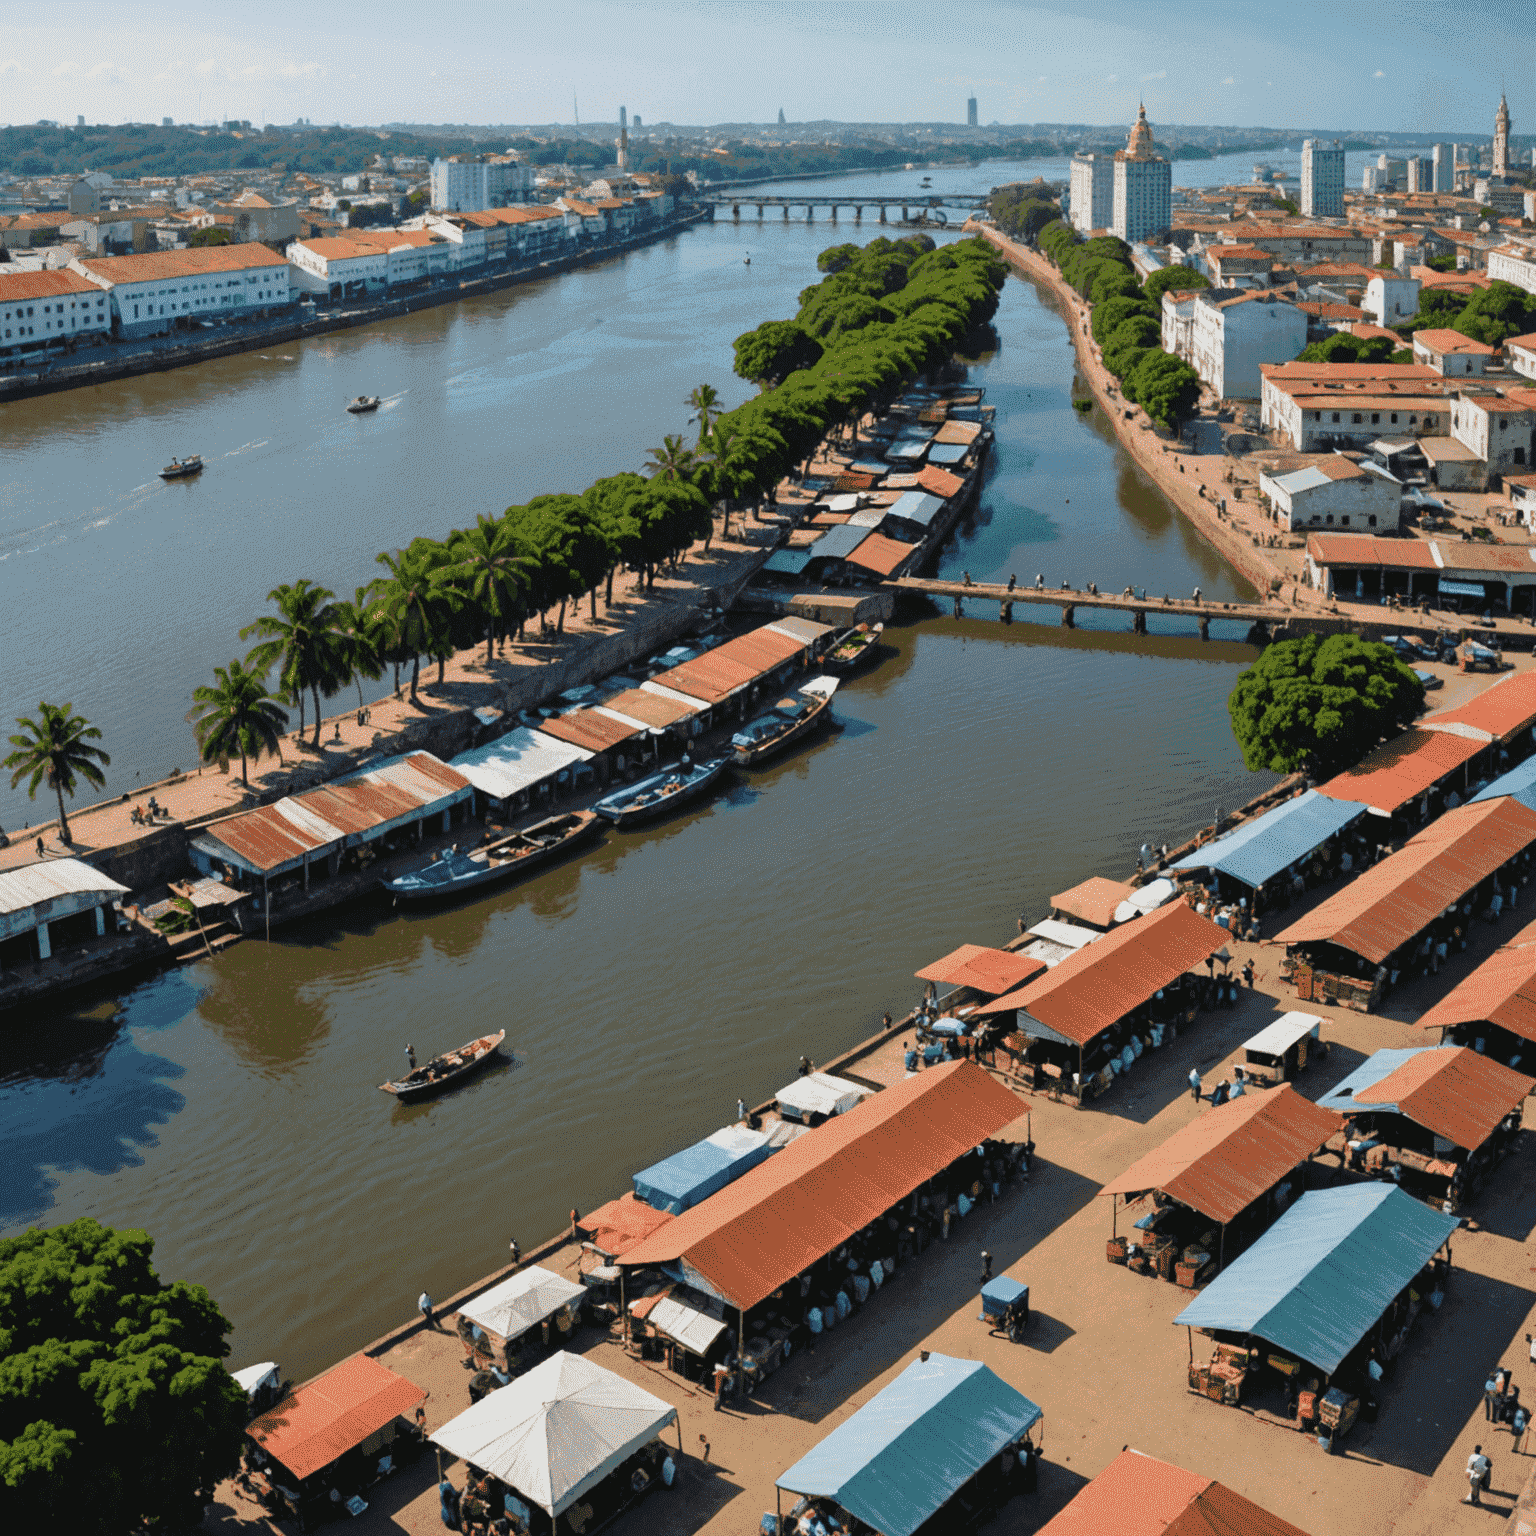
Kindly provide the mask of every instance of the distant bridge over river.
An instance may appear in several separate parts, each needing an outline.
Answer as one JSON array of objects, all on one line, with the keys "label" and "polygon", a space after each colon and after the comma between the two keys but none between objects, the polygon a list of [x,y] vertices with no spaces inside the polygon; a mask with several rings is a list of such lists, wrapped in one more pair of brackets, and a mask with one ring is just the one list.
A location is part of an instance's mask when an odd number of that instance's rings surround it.
[{"label": "distant bridge over river", "polygon": [[722,209],[729,209],[733,220],[740,221],[743,208],[756,210],[758,221],[766,217],[766,210],[780,209],[784,219],[789,220],[791,209],[803,209],[807,223],[815,220],[816,209],[829,210],[831,222],[837,222],[839,209],[851,210],[856,223],[861,223],[865,209],[878,210],[878,223],[888,223],[893,212],[899,212],[899,222],[949,224],[951,212],[966,216],[987,206],[988,197],[983,194],[921,192],[907,196],[835,195],[774,195],[730,193],[707,193],[700,200],[712,208],[717,219]]}]

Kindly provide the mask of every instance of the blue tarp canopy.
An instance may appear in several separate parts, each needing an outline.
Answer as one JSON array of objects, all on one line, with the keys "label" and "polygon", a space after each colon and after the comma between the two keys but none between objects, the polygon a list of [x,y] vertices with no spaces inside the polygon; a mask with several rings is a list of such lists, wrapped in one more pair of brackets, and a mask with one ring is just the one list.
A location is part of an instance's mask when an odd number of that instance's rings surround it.
[{"label": "blue tarp canopy", "polygon": [[960,463],[969,451],[970,445],[962,444],[938,443],[930,446],[928,454],[928,462],[938,465],[948,465]]},{"label": "blue tarp canopy", "polygon": [[1225,1269],[1175,1321],[1179,1324],[1253,1335],[1331,1375],[1458,1226],[1458,1218],[1432,1210],[1392,1184],[1371,1183],[1306,1194],[1251,1248]]},{"label": "blue tarp canopy", "polygon": [[1309,856],[1317,847],[1368,811],[1366,804],[1332,799],[1311,788],[1176,862],[1174,869],[1211,868],[1256,889],[1297,861]]},{"label": "blue tarp canopy", "polygon": [[[1355,1107],[1355,1099],[1372,1088],[1412,1059],[1427,1050],[1457,1050],[1457,1047],[1424,1046],[1408,1048],[1385,1048],[1377,1051],[1325,1095],[1317,1100],[1318,1106],[1348,1115]],[[1373,1103],[1369,1107],[1373,1112],[1395,1110],[1395,1105]]]},{"label": "blue tarp canopy", "polygon": [[1438,582],[1438,591],[1444,594],[1482,599],[1486,596],[1484,584],[1451,579],[1441,576]]},{"label": "blue tarp canopy", "polygon": [[910,1365],[900,1376],[777,1480],[778,1488],[800,1495],[827,1498],[884,1536],[910,1536],[1007,1445],[1017,1441],[1042,1417],[1042,1410],[980,1363],[933,1354]]},{"label": "blue tarp canopy", "polygon": [[929,445],[927,439],[899,438],[886,449],[886,456],[888,460],[914,461],[922,458],[927,453]]},{"label": "blue tarp canopy", "polygon": [[1514,798],[1528,808],[1536,810],[1536,755],[1497,779],[1472,798],[1472,803],[1508,796]]},{"label": "blue tarp canopy", "polygon": [[811,551],[807,548],[801,549],[782,549],[773,553],[764,564],[765,570],[796,576],[803,572],[811,559]]},{"label": "blue tarp canopy", "polygon": [[675,1215],[689,1209],[767,1159],[772,1149],[767,1132],[754,1132],[741,1127],[730,1127],[632,1176],[637,1198],[659,1211],[668,1211]]},{"label": "blue tarp canopy", "polygon": [[887,516],[905,521],[926,530],[945,505],[944,499],[922,492],[910,491],[905,493],[887,509]]}]

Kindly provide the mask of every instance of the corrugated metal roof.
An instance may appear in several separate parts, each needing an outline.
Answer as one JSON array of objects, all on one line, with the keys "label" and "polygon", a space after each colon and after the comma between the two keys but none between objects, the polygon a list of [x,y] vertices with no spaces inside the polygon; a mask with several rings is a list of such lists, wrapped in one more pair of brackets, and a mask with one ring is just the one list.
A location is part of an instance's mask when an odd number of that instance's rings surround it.
[{"label": "corrugated metal roof", "polygon": [[1418,722],[1420,728],[1428,730],[1454,730],[1459,734],[1483,741],[1496,740],[1503,741],[1536,724],[1536,671],[1507,673],[1465,704],[1426,717]]},{"label": "corrugated metal roof", "polygon": [[656,680],[693,698],[714,704],[747,687],[806,649],[810,642],[771,623],[729,641],[662,673]]},{"label": "corrugated metal roof", "polygon": [[1256,889],[1298,860],[1308,857],[1322,844],[1367,811],[1365,803],[1336,798],[1308,788],[1304,793],[1267,811],[1229,833],[1206,844],[1174,865],[1175,869],[1213,868]]},{"label": "corrugated metal roof", "polygon": [[[931,463],[924,466],[917,476],[919,486],[929,493],[947,500],[957,494],[963,489],[965,482],[963,478]],[[933,452],[930,448],[930,460]]]},{"label": "corrugated metal roof", "polygon": [[1237,1100],[1209,1109],[1100,1189],[1100,1195],[1135,1194],[1157,1190],[1225,1225],[1319,1149],[1340,1128],[1339,1116],[1316,1106],[1287,1084],[1272,1090],[1249,1090]]},{"label": "corrugated metal roof", "polygon": [[1036,980],[979,1010],[984,1013],[1020,1010],[1067,1039],[1083,1045],[1225,945],[1229,934],[1179,901],[1119,927],[1062,962]]},{"label": "corrugated metal roof", "polygon": [[917,1360],[778,1479],[776,1487],[796,1494],[831,1499],[845,1512],[884,1536],[910,1536],[1006,1446],[1019,1440],[1043,1415],[1041,1409],[979,1362],[932,1354]]},{"label": "corrugated metal roof", "polygon": [[1201,1536],[1307,1536],[1306,1532],[1274,1515],[1220,1483],[1128,1448],[1074,1497],[1065,1508],[1037,1532],[1037,1536]]},{"label": "corrugated metal roof", "polygon": [[597,753],[622,744],[635,736],[644,728],[591,708],[581,708],[545,719],[539,729],[542,733]]},{"label": "corrugated metal roof", "polygon": [[809,548],[797,549],[786,549],[776,550],[765,562],[763,568],[768,571],[795,576],[799,576],[810,562],[811,554]]},{"label": "corrugated metal roof", "polygon": [[889,576],[918,552],[916,546],[891,539],[876,533],[871,533],[848,559],[850,564],[882,576]]},{"label": "corrugated metal roof", "polygon": [[915,973],[917,979],[969,988],[992,995],[1000,994],[1020,985],[1045,969],[1043,961],[1006,950],[963,944],[946,956]]},{"label": "corrugated metal roof", "polygon": [[1378,566],[1396,569],[1433,570],[1440,567],[1428,542],[1412,539],[1387,539],[1361,534],[1310,533],[1308,540],[1308,555],[1317,565],[1352,567]]},{"label": "corrugated metal roof", "polygon": [[719,1300],[682,1285],[668,1287],[658,1295],[631,1304],[630,1310],[633,1315],[644,1318],[659,1331],[701,1357],[727,1328],[723,1305]]},{"label": "corrugated metal roof", "polygon": [[341,1362],[316,1380],[300,1388],[249,1426],[247,1432],[295,1477],[302,1480],[325,1467],[427,1398],[426,1392],[367,1356],[357,1355]]},{"label": "corrugated metal roof", "polygon": [[1331,1375],[1458,1226],[1458,1218],[1435,1211],[1391,1184],[1369,1183],[1306,1194],[1251,1248],[1235,1260],[1174,1321],[1180,1325],[1252,1334]]},{"label": "corrugated metal roof", "polygon": [[98,896],[104,901],[128,893],[128,889],[107,877],[91,866],[76,858],[62,858],[42,861],[0,873],[0,918],[29,913],[31,909],[70,895]]},{"label": "corrugated metal roof", "polygon": [[621,1255],[673,1219],[672,1213],[657,1210],[630,1191],[581,1218],[578,1223],[578,1232],[603,1254],[612,1257]]},{"label": "corrugated metal roof", "polygon": [[1431,823],[1397,852],[1359,875],[1277,936],[1276,942],[1288,945],[1330,942],[1378,965],[1493,872],[1536,841],[1536,812],[1509,798],[1458,807]]},{"label": "corrugated metal roof", "polygon": [[1319,793],[1334,799],[1359,802],[1380,814],[1388,816],[1456,771],[1480,752],[1484,744],[1443,731],[1426,731],[1416,727],[1371,752],[1359,763],[1319,787]]},{"label": "corrugated metal roof", "polygon": [[812,562],[828,559],[847,559],[870,534],[868,529],[847,523],[830,529],[810,547],[807,552]]},{"label": "corrugated metal roof", "polygon": [[888,516],[899,518],[926,529],[946,504],[942,499],[924,492],[914,490],[903,493],[888,509]]},{"label": "corrugated metal roof", "polygon": [[937,442],[930,445],[927,457],[929,465],[956,465],[962,463],[969,451],[969,447],[958,444]]},{"label": "corrugated metal roof", "polygon": [[637,688],[606,698],[600,708],[653,729],[664,729],[699,713],[698,705],[687,705],[642,688]]},{"label": "corrugated metal roof", "polygon": [[1318,1102],[1345,1115],[1355,1111],[1395,1111],[1440,1137],[1470,1151],[1481,1145],[1509,1112],[1536,1087],[1536,1080],[1467,1048],[1450,1046],[1378,1051]]},{"label": "corrugated metal roof", "polygon": [[795,615],[788,615],[776,619],[764,627],[774,633],[785,636],[803,645],[810,646],[833,634],[833,626]]},{"label": "corrugated metal roof", "polygon": [[500,800],[550,778],[573,763],[591,760],[592,752],[546,735],[541,731],[519,727],[483,746],[460,754],[453,760],[453,766],[477,789],[491,798]]},{"label": "corrugated metal roof", "polygon": [[623,1265],[661,1264],[681,1260],[733,1306],[751,1307],[849,1238],[969,1150],[1019,1119],[1025,1106],[981,1067],[962,1061],[939,1066],[893,1085],[803,1136],[734,1183],[684,1214],[620,1258]]},{"label": "corrugated metal roof", "polygon": [[657,1209],[676,1215],[699,1204],[767,1159],[771,1152],[766,1132],[727,1128],[733,1134],[716,1133],[632,1175],[636,1197]]},{"label": "corrugated metal roof", "polygon": [[1132,894],[1133,888],[1126,882],[1113,881],[1104,877],[1092,877],[1049,899],[1053,910],[1066,913],[1094,926],[1106,929],[1113,925],[1115,909]]},{"label": "corrugated metal roof", "polygon": [[1510,944],[1497,950],[1415,1023],[1417,1028],[1446,1027],[1462,1024],[1491,1023],[1536,1043],[1536,924],[1518,934]]}]

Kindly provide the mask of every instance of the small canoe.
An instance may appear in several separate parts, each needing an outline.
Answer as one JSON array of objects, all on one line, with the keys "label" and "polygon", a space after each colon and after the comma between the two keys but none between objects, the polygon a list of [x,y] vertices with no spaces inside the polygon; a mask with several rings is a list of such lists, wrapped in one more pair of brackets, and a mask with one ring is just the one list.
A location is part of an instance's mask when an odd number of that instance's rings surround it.
[{"label": "small canoe", "polygon": [[734,761],[740,766],[753,767],[811,734],[830,719],[832,700],[838,685],[837,678],[817,676],[794,693],[779,700],[768,713],[756,718],[732,736]]},{"label": "small canoe", "polygon": [[398,901],[418,903],[445,900],[528,873],[597,835],[603,825],[594,812],[584,811],[558,815],[469,852],[450,850],[394,878],[381,881],[383,889]]},{"label": "small canoe", "polygon": [[381,402],[379,397],[365,395],[354,398],[346,407],[347,412],[353,414],[360,414],[374,411],[378,408]]},{"label": "small canoe", "polygon": [[851,673],[867,663],[878,653],[880,639],[883,633],[883,623],[861,623],[838,637],[822,661],[830,669],[845,674]]},{"label": "small canoe", "polygon": [[183,459],[175,458],[159,472],[160,477],[167,480],[192,476],[201,472],[204,466],[200,455],[193,455]]},{"label": "small canoe", "polygon": [[696,798],[707,790],[727,767],[729,758],[721,757],[697,764],[686,758],[673,768],[640,781],[597,802],[593,810],[621,828],[648,821],[669,813]]},{"label": "small canoe", "polygon": [[495,1034],[478,1038],[455,1050],[426,1062],[402,1079],[383,1083],[380,1088],[404,1101],[419,1100],[442,1092],[484,1068],[498,1053],[506,1034],[504,1029]]}]

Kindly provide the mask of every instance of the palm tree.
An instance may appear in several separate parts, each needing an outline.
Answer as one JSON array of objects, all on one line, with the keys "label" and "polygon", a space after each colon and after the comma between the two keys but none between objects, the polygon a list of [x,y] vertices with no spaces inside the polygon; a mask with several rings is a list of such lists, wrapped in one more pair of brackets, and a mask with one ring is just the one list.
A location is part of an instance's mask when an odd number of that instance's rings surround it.
[{"label": "palm tree", "polygon": [[721,414],[718,392],[711,386],[703,383],[692,391],[686,403],[691,407],[693,413],[689,419],[699,423],[699,444],[701,445],[709,434],[714,420]]},{"label": "palm tree", "polygon": [[362,679],[376,680],[381,677],[386,659],[377,607],[371,604],[368,587],[357,587],[352,601],[340,600],[337,604],[337,628],[346,637],[349,668],[358,691],[359,709],[364,707],[361,683]]},{"label": "palm tree", "polygon": [[650,457],[644,471],[655,479],[685,481],[690,479],[696,460],[696,453],[685,445],[680,435],[666,435],[662,447],[650,450]]},{"label": "palm tree", "polygon": [[484,618],[488,666],[493,659],[493,641],[498,628],[506,632],[522,613],[522,600],[530,585],[530,575],[536,563],[532,556],[517,553],[516,531],[511,518],[494,519],[480,514],[476,528],[459,532],[449,543],[450,562],[437,573],[440,583],[457,590]]},{"label": "palm tree", "polygon": [[381,553],[375,558],[389,572],[388,576],[377,578],[371,587],[389,649],[412,659],[410,702],[419,704],[418,692],[420,655],[432,653],[439,645],[442,628],[443,593],[434,578],[436,571],[423,550],[415,544],[406,550]]},{"label": "palm tree", "polygon": [[303,693],[307,688],[313,697],[315,712],[314,746],[318,751],[322,724],[320,698],[331,697],[349,680],[348,639],[340,627],[341,614],[329,590],[303,579],[293,584],[280,586],[268,594],[268,600],[278,605],[279,616],[264,616],[239,631],[242,639],[254,634],[263,638],[247,657],[247,665],[265,671],[278,664],[282,691],[303,706]]},{"label": "palm tree", "polygon": [[72,703],[57,706],[39,701],[37,721],[23,716],[15,719],[22,732],[8,738],[16,749],[4,761],[3,767],[13,770],[10,784],[13,789],[29,774],[28,797],[34,799],[40,783],[45,779],[58,796],[61,841],[67,846],[72,844],[64,803],[65,791],[73,798],[77,775],[98,789],[104,785],[104,776],[97,764],[110,765],[108,753],[87,743],[101,738],[101,732],[82,717],[72,716]]},{"label": "palm tree", "polygon": [[248,788],[247,756],[258,759],[263,755],[281,755],[281,738],[289,717],[266,687],[267,666],[248,667],[236,658],[225,668],[215,668],[216,686],[201,685],[193,691],[194,706],[186,717],[193,725],[203,762],[226,764],[236,751],[240,755],[242,785]]}]

